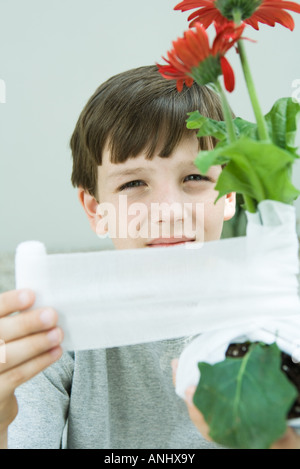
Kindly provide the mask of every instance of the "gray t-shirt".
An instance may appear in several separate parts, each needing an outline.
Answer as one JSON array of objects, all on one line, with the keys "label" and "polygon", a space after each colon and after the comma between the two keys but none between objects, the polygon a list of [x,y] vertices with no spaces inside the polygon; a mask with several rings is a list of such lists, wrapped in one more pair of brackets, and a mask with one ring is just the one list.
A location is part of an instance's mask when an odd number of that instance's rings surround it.
[{"label": "gray t-shirt", "polygon": [[175,339],[151,343],[115,348],[75,352],[65,352],[60,360],[31,380],[18,388],[16,393],[19,406],[18,416],[9,428],[9,448],[40,449],[76,448],[91,449],[206,449],[219,447],[204,440],[189,418],[185,403],[175,393],[172,381],[171,360],[179,356],[187,339]]}]

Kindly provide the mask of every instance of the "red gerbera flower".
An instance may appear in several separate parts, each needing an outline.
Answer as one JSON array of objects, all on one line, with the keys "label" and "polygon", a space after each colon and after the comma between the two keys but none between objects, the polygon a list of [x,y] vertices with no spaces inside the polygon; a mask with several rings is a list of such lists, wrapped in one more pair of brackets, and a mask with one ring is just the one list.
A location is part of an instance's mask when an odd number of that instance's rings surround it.
[{"label": "red gerbera flower", "polygon": [[176,80],[178,91],[182,91],[184,83],[190,88],[194,80],[201,85],[217,81],[218,76],[223,74],[225,86],[228,91],[233,91],[235,83],[233,70],[224,55],[241,37],[244,28],[244,24],[237,27],[231,22],[227,23],[224,28],[217,27],[217,34],[214,40],[212,47],[209,46],[209,39],[206,30],[199,23],[195,25],[195,30],[190,29],[184,33],[183,38],[180,38],[173,42],[173,49],[167,53],[167,59],[163,57],[168,65],[162,65],[158,64],[159,71],[164,78]]},{"label": "red gerbera flower", "polygon": [[277,23],[291,30],[294,30],[294,21],[291,15],[284,10],[300,13],[300,5],[294,2],[283,0],[193,0],[184,0],[175,6],[174,10],[189,11],[187,10],[198,9],[188,17],[188,21],[191,21],[190,27],[194,26],[196,22],[200,22],[206,29],[214,22],[220,25],[224,25],[228,20],[233,21],[233,10],[240,10],[242,22],[243,21],[257,30],[259,29],[258,22],[263,23],[273,27]]}]

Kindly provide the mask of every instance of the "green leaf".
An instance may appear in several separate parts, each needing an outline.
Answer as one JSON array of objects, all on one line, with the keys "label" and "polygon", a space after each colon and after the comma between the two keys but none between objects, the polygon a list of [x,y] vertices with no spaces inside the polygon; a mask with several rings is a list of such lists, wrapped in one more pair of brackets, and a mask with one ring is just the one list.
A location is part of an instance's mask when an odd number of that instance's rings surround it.
[{"label": "green leaf", "polygon": [[[199,129],[197,136],[200,137],[210,136],[215,137],[218,141],[223,141],[227,140],[227,130],[226,125],[224,121],[218,121],[201,115],[198,111],[196,111],[187,114],[190,116],[187,120],[187,128],[192,129]],[[243,119],[239,117],[233,118],[233,123],[235,131],[237,137],[245,135],[254,139],[258,141],[257,125]]]},{"label": "green leaf", "polygon": [[214,150],[200,152],[195,162],[199,170],[205,174],[212,165],[226,165],[217,181],[216,188],[219,192],[217,200],[221,197],[231,192],[236,192],[243,195],[245,202],[244,208],[251,212],[255,212],[257,204],[263,200],[268,199],[290,204],[298,197],[300,193],[292,183],[292,166],[295,160],[300,157],[296,154],[295,140],[297,129],[297,122],[300,116],[300,104],[289,98],[280,98],[274,105],[271,110],[265,117],[270,137],[272,143],[259,141],[257,125],[238,117],[233,120],[234,129],[238,140],[232,144],[228,144],[227,132],[225,122],[212,119],[203,116],[197,111],[190,113],[187,122],[187,127],[191,129],[198,129],[198,137],[212,136],[219,141]]},{"label": "green leaf", "polygon": [[300,103],[292,101],[292,98],[281,98],[275,102],[271,110],[265,117],[271,139],[279,147],[295,153],[298,148],[294,146],[297,129],[297,122],[300,116]]},{"label": "green leaf", "polygon": [[[295,140],[297,129],[297,123],[300,118],[300,103],[296,102],[291,98],[282,98],[276,101],[269,113],[265,115],[267,125],[270,138],[275,145],[296,154]],[[227,133],[226,126],[224,121],[219,121],[206,117],[196,111],[188,114],[187,127],[190,129],[199,129],[198,137],[212,136],[221,142],[227,141]],[[246,136],[254,140],[259,140],[257,124],[245,120],[237,116],[233,122],[237,138]]]},{"label": "green leaf", "polygon": [[227,358],[223,361],[214,365],[203,363],[198,364],[201,375],[199,383],[194,396],[194,403],[201,412],[210,428],[210,436],[216,442],[229,448],[252,449],[268,449],[272,443],[283,435],[286,429],[286,421],[288,412],[295,400],[298,393],[295,387],[281,370],[281,353],[275,343],[269,346],[262,344],[252,344],[244,357],[240,358]]},{"label": "green leaf", "polygon": [[221,197],[231,192],[236,192],[245,195],[249,197],[258,203],[266,199],[279,201],[285,203],[290,204],[298,197],[300,193],[293,185],[291,181],[291,172],[292,166],[295,160],[295,155],[271,143],[255,141],[247,137],[243,137],[231,144],[224,146],[217,145],[214,150],[208,151],[201,151],[195,160],[195,164],[201,172],[205,174],[211,165],[226,164],[219,177],[215,187],[219,192],[217,200]]},{"label": "green leaf", "polygon": [[227,134],[226,125],[224,121],[217,121],[213,119],[201,115],[198,111],[196,111],[187,114],[190,116],[187,120],[187,128],[192,129],[199,129],[199,132],[197,134],[198,137],[210,136],[214,137],[218,140],[223,140],[227,138]]},{"label": "green leaf", "polygon": [[251,138],[254,140],[259,140],[257,126],[256,124],[245,120],[239,117],[238,117],[233,120],[233,123],[235,127],[237,136],[246,136]]}]

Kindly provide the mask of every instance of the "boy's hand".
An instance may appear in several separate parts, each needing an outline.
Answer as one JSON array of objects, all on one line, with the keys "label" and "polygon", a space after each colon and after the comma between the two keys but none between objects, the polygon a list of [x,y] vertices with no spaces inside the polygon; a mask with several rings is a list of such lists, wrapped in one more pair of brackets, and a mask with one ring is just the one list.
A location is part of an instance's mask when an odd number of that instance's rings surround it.
[{"label": "boy's hand", "polygon": [[[209,441],[213,441],[209,436],[209,427],[204,418],[202,414],[198,409],[193,403],[193,396],[196,389],[195,385],[186,389],[186,398],[185,400],[190,418],[194,424],[198,429],[204,438]],[[286,433],[280,439],[273,443],[270,449],[300,449],[300,437],[292,428],[288,427]],[[172,360],[173,378],[173,383],[175,386],[176,380],[176,371],[178,364],[178,360]]]},{"label": "boy's hand", "polygon": [[[195,385],[190,387],[186,389],[186,394],[185,392],[186,397],[185,401],[188,409],[189,416],[193,423],[198,429],[203,437],[208,441],[213,441],[209,436],[209,427],[206,422],[202,414],[196,407],[193,403],[193,396],[196,389]],[[176,373],[178,365],[178,359],[174,359],[171,363],[172,369],[173,385],[176,386]]]},{"label": "boy's hand", "polygon": [[19,314],[10,316],[11,313],[28,309],[33,305],[35,298],[34,293],[30,290],[13,290],[0,295],[0,448],[5,446],[5,436],[9,425],[17,415],[18,409],[17,403],[14,393],[16,388],[33,377],[61,357],[62,351],[60,346],[63,336],[61,329],[56,326],[58,318],[56,312],[50,308],[29,310]]}]

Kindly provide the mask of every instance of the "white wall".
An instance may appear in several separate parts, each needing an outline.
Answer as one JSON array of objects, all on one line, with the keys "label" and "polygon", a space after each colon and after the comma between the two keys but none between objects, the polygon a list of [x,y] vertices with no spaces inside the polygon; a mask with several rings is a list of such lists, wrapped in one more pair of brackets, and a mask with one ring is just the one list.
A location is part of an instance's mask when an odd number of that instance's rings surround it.
[{"label": "white wall", "polygon": [[[137,66],[155,63],[169,49],[172,41],[182,34],[187,27],[186,19],[188,15],[173,11],[176,1],[166,0],[51,0],[0,0],[1,25],[0,30],[0,83],[1,87],[0,104],[0,252],[13,251],[19,242],[30,239],[37,239],[44,242],[49,250],[82,249],[99,249],[100,241],[90,229],[88,222],[77,200],[76,190],[70,185],[71,163],[69,140],[79,114],[86,101],[100,83],[115,73]],[[292,81],[299,78],[300,15],[295,18],[296,26],[294,33],[280,26],[272,28],[263,25],[258,33],[249,29],[246,35],[258,40],[258,44],[248,43],[247,47],[263,110],[267,112],[277,98],[292,95]],[[236,113],[249,120],[253,118],[236,54],[231,53],[232,63],[236,65],[237,89],[229,98]],[[300,187],[300,164],[295,169],[294,180]],[[3,104],[3,83],[6,87],[6,102]]]}]

